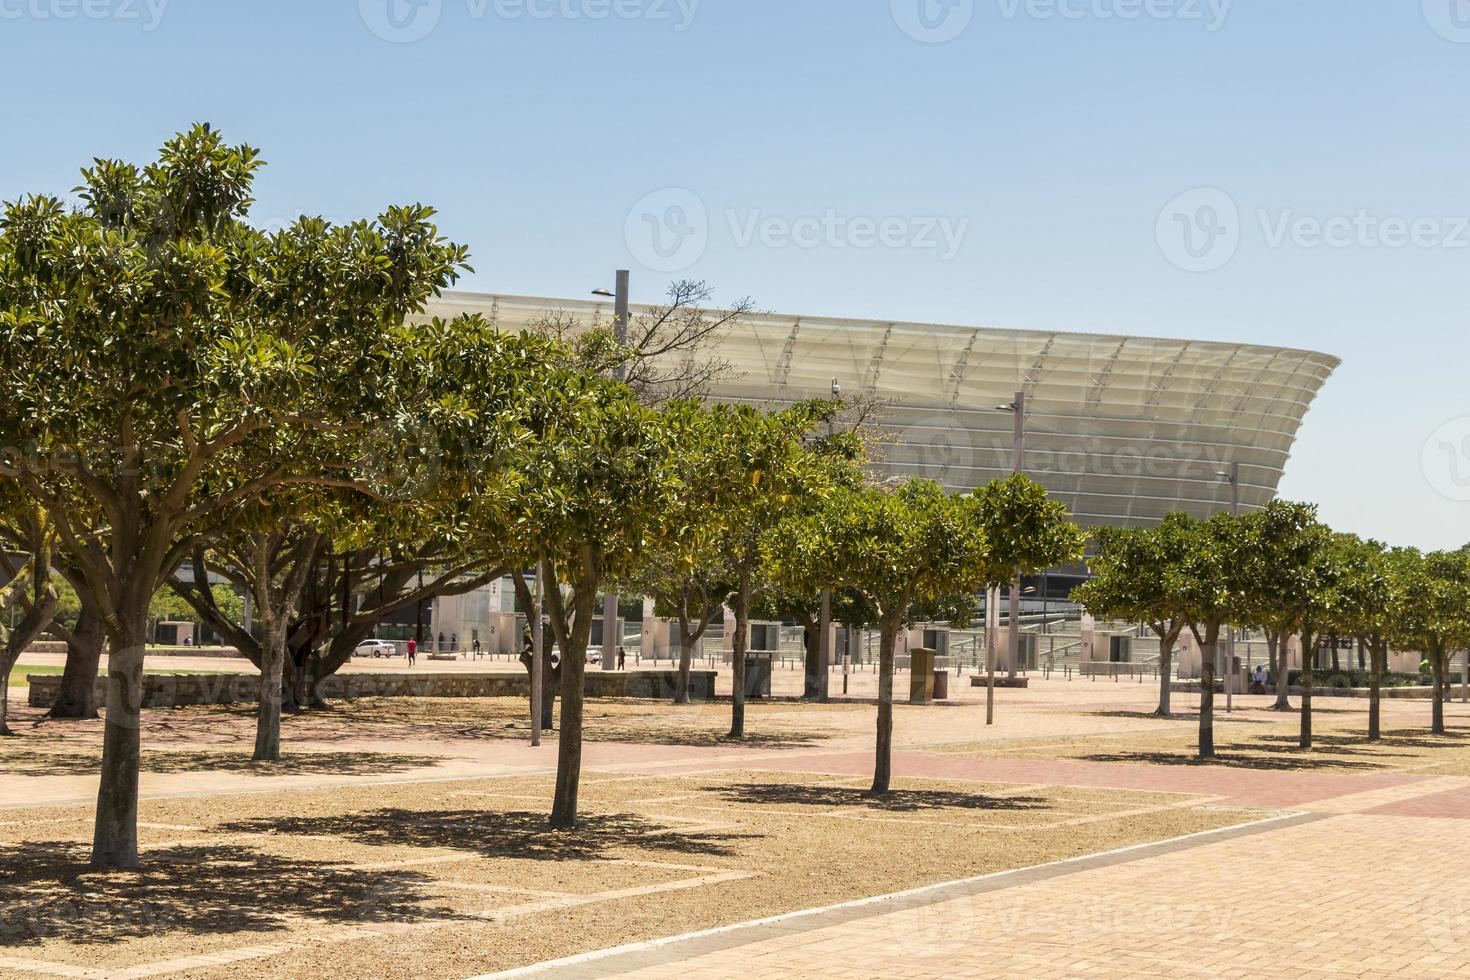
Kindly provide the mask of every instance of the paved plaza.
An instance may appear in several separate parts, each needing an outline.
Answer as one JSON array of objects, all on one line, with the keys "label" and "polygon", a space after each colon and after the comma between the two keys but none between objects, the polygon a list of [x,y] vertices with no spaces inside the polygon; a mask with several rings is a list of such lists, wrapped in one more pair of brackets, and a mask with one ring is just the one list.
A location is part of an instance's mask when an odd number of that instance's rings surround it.
[{"label": "paved plaza", "polygon": [[[978,690],[962,687],[957,704],[898,708],[895,737],[896,803],[877,808],[861,797],[872,763],[869,703],[753,705],[748,745],[721,741],[729,706],[590,702],[585,765],[589,826],[619,830],[558,843],[571,849],[553,865],[526,857],[548,847],[530,827],[547,794],[556,741],[529,747],[512,701],[363,702],[287,721],[287,762],[274,774],[241,763],[251,730],[248,710],[189,709],[151,714],[144,740],[145,855],[203,861],[216,891],[199,891],[204,910],[185,916],[163,896],[148,900],[180,941],[164,947],[124,922],[105,942],[75,943],[65,928],[0,940],[0,976],[282,978],[329,967],[338,977],[512,975],[555,977],[946,976],[1005,977],[1470,977],[1470,850],[1459,845],[1470,817],[1470,708],[1451,704],[1449,737],[1426,736],[1427,702],[1385,703],[1386,745],[1362,743],[1365,702],[1321,699],[1318,750],[1306,755],[1290,747],[1294,719],[1249,696],[1216,724],[1222,759],[1208,767],[1191,761],[1194,696],[1176,695],[1176,720],[1151,719],[1152,684],[1036,679],[1029,690],[1001,691],[998,724],[987,729]],[[37,879],[87,835],[99,725],[58,729],[13,703],[22,737],[0,744],[0,833],[6,851],[37,861]],[[111,908],[102,885],[59,875],[48,887],[0,880],[5,907],[55,909],[59,895],[92,894],[90,909]],[[210,849],[230,847],[265,879],[250,895],[280,888],[278,915],[252,917],[229,907],[238,885]],[[308,864],[339,896],[307,895],[276,861]]]}]

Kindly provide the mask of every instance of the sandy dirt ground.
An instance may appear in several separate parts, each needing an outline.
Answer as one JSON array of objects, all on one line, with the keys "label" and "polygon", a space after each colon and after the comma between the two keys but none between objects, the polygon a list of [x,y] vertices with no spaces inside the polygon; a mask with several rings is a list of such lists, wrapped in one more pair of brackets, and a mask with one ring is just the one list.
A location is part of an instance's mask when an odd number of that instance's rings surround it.
[{"label": "sandy dirt ground", "polygon": [[1470,709],[1450,705],[1451,735],[1427,736],[1427,703],[1388,703],[1383,745],[1364,743],[1365,706],[1344,701],[1318,705],[1318,747],[1308,754],[1294,748],[1295,716],[1270,712],[1268,699],[1238,699],[1238,712],[1217,722],[1221,759],[1205,767],[1191,759],[1195,699],[1176,696],[1177,718],[1150,717],[1152,690],[1144,685],[1054,681],[1002,693],[996,725],[986,726],[981,705],[899,706],[895,724],[896,793],[881,801],[868,796],[874,709],[865,703],[751,705],[748,741],[727,740],[729,704],[591,703],[579,830],[555,834],[546,828],[555,762],[555,733],[533,750],[520,699],[363,700],[286,719],[284,762],[267,767],[248,762],[254,717],[244,708],[196,708],[145,712],[141,871],[103,876],[85,867],[102,730],[99,722],[57,724],[13,702],[17,738],[0,741],[0,976],[363,977],[460,978],[612,946],[1235,825],[1329,801],[1470,785]]}]

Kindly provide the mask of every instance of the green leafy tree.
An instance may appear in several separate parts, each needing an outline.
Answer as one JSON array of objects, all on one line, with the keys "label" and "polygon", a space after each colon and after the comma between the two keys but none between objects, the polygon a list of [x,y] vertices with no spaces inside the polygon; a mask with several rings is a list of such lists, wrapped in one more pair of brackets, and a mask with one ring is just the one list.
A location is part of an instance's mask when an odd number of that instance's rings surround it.
[{"label": "green leafy tree", "polygon": [[[1022,473],[994,481],[975,491],[985,534],[991,549],[991,578],[983,584],[989,587],[1015,586],[1021,576],[1030,575],[1081,558],[1086,544],[1086,534],[1071,521],[1069,513],[1060,501],[1050,498],[1045,487]],[[1016,676],[1019,666],[1013,657],[1007,668],[1012,677]]]},{"label": "green leafy tree", "polygon": [[6,460],[6,472],[51,516],[59,543],[103,623],[109,643],[109,696],[92,861],[99,869],[137,867],[139,704],[149,602],[199,540],[228,523],[239,508],[284,486],[356,486],[365,482],[354,449],[396,413],[394,330],[458,277],[466,251],[440,238],[424,205],[390,208],[375,220],[338,225],[307,216],[273,235],[257,230],[247,220],[260,155],[249,146],[229,146],[206,125],[168,140],[156,162],[145,167],[100,159],[83,172],[80,209],[43,195],[10,202],[0,222],[0,443],[24,449]]},{"label": "green leafy tree", "polygon": [[708,630],[721,616],[732,589],[724,568],[708,537],[711,521],[697,524],[680,524],[684,532],[667,535],[662,545],[640,561],[638,569],[624,585],[631,591],[654,599],[654,615],[673,621],[677,630],[675,639],[679,657],[674,704],[688,704],[693,653]]},{"label": "green leafy tree", "polygon": [[527,413],[513,451],[515,478],[503,490],[485,494],[477,525],[491,530],[484,542],[486,561],[513,567],[517,594],[527,609],[532,597],[518,569],[539,565],[549,586],[546,598],[551,627],[561,655],[557,782],[550,825],[563,830],[576,826],[581,764],[585,662],[602,585],[631,575],[644,551],[663,536],[670,495],[681,491],[673,461],[684,431],[682,420],[694,408],[681,402],[662,413],[643,406],[627,386],[568,368],[545,385],[535,406]]},{"label": "green leafy tree", "polygon": [[194,620],[194,614],[191,606],[171,588],[166,585],[159,588],[150,600],[148,614],[150,640],[154,635],[159,623],[168,622],[186,622]]},{"label": "green leafy tree", "polygon": [[54,533],[44,511],[16,499],[13,486],[0,487],[0,507],[8,503],[13,524],[31,544],[29,557],[18,566],[12,556],[0,551],[0,569],[8,580],[0,588],[0,609],[17,601],[25,610],[12,627],[8,618],[0,624],[0,736],[14,735],[8,726],[9,677],[21,654],[50,624],[57,606],[57,594],[52,582],[52,556]]},{"label": "green leafy tree", "polygon": [[1335,543],[1341,570],[1337,582],[1335,625],[1350,636],[1368,653],[1370,664],[1370,693],[1368,738],[1373,741],[1381,740],[1381,688],[1395,622],[1395,610],[1399,605],[1402,580],[1398,573],[1396,556],[1382,543],[1347,534],[1338,534]]},{"label": "green leafy tree", "polygon": [[797,513],[774,525],[762,538],[762,554],[773,579],[794,592],[807,592],[830,583],[858,592],[872,609],[880,630],[879,696],[873,793],[887,794],[891,780],[894,658],[898,636],[914,603],[977,590],[992,572],[986,535],[977,500],[952,496],[936,483],[914,480],[894,490],[843,488],[805,513]]},{"label": "green leafy tree", "polygon": [[1433,683],[1432,730],[1435,734],[1445,734],[1444,708],[1450,658],[1454,649],[1470,641],[1470,553],[1442,551],[1427,554],[1405,551],[1397,554],[1396,565],[1401,585],[1395,610],[1396,632],[1400,643],[1407,649],[1421,653],[1429,663]]},{"label": "green leafy tree", "polygon": [[1250,581],[1239,564],[1246,551],[1241,519],[1219,514],[1205,522],[1183,514],[1172,515],[1171,533],[1177,535],[1180,552],[1177,559],[1165,568],[1164,592],[1172,597],[1179,617],[1185,621],[1201,651],[1201,701],[1199,723],[1198,755],[1203,759],[1214,758],[1213,703],[1215,688],[1215,666],[1221,633],[1226,623],[1241,616],[1246,607],[1244,586]]},{"label": "green leafy tree", "polygon": [[1239,519],[1246,534],[1243,551],[1236,555],[1236,569],[1242,574],[1237,595],[1241,603],[1235,622],[1270,622],[1278,624],[1286,636],[1296,632],[1301,638],[1303,654],[1299,745],[1303,750],[1312,748],[1314,664],[1318,639],[1331,630],[1342,614],[1342,597],[1338,591],[1343,575],[1343,553],[1331,530],[1318,519],[1316,506],[1276,500],[1265,509]]},{"label": "green leafy tree", "polygon": [[1171,717],[1172,661],[1174,648],[1188,623],[1180,611],[1180,598],[1169,591],[1169,571],[1187,559],[1193,540],[1193,526],[1183,515],[1171,514],[1155,529],[1098,528],[1095,534],[1097,553],[1089,562],[1092,578],[1073,592],[1073,598],[1096,617],[1143,622],[1159,637],[1160,689],[1157,715]]},{"label": "green leafy tree", "polygon": [[772,579],[767,572],[761,542],[763,534],[793,513],[816,505],[832,486],[853,485],[861,478],[855,464],[863,452],[853,436],[841,434],[813,445],[812,433],[840,410],[839,404],[815,399],[769,415],[746,405],[716,405],[703,412],[693,439],[696,456],[685,460],[690,498],[678,524],[688,527],[707,520],[715,530],[713,545],[730,590],[728,599],[735,623],[732,644],[732,714],[729,738],[745,738],[747,652],[752,613]]}]

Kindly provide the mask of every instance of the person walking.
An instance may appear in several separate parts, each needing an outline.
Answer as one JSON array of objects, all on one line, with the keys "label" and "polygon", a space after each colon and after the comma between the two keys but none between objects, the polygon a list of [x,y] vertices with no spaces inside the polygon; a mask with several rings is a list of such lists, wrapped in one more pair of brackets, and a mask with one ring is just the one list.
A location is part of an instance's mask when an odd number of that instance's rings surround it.
[{"label": "person walking", "polygon": [[415,663],[417,650],[417,642],[412,638],[408,640],[406,648],[409,667],[413,667]]},{"label": "person walking", "polygon": [[626,663],[626,653],[624,648],[620,646],[617,648],[616,657],[616,665],[618,670],[624,670]]},{"label": "person walking", "polygon": [[475,661],[482,657],[482,645],[478,636],[475,636],[472,643],[472,650]]}]

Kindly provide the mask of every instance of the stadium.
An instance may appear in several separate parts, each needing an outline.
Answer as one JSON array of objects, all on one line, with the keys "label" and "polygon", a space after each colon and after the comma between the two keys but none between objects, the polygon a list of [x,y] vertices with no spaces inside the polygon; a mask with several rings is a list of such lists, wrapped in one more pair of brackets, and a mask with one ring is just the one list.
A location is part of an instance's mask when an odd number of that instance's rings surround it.
[{"label": "stadium", "polygon": [[[1025,394],[1023,469],[1063,502],[1083,525],[1151,526],[1172,510],[1205,517],[1226,507],[1231,490],[1222,476],[1238,464],[1240,504],[1244,511],[1263,507],[1275,496],[1298,431],[1316,395],[1340,362],[1328,354],[1296,349],[1214,342],[762,313],[744,317],[710,349],[733,368],[712,390],[713,399],[778,405],[829,395],[834,378],[846,392],[869,395],[885,403],[883,424],[893,435],[878,466],[889,475],[926,477],[961,492],[1011,473],[1015,420],[1010,408],[1018,392]],[[451,292],[430,307],[433,316],[480,313],[504,329],[518,330],[556,313],[582,323],[612,322],[611,303]],[[632,307],[634,319],[649,308]]]}]

